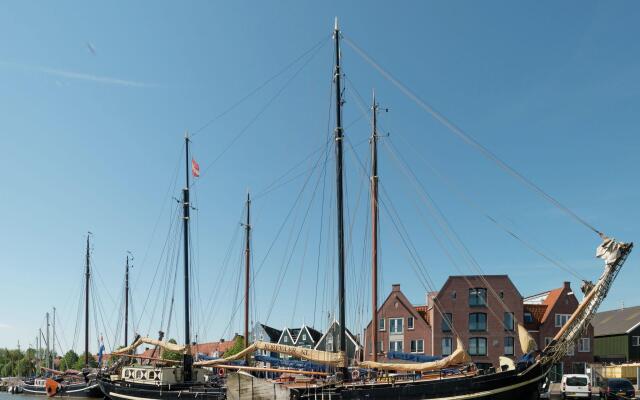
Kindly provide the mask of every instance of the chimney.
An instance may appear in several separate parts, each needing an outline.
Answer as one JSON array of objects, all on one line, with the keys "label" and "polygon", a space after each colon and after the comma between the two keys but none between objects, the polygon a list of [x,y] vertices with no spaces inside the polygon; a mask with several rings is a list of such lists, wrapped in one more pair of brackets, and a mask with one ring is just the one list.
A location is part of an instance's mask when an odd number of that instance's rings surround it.
[{"label": "chimney", "polygon": [[400,284],[392,284],[392,292],[399,292],[400,290]]},{"label": "chimney", "polygon": [[570,283],[569,281],[565,281],[564,284],[564,289],[569,290],[571,290]]},{"label": "chimney", "polygon": [[222,337],[220,340],[220,343],[224,343],[225,341],[224,337],[223,339]]}]

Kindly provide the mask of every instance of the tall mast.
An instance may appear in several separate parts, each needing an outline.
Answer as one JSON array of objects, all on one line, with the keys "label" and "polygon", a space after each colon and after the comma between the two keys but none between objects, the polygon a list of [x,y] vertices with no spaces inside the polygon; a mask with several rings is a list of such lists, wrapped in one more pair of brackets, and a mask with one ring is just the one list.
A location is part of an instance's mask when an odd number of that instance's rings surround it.
[{"label": "tall mast", "polygon": [[[57,308],[53,307],[52,334],[52,356],[55,357],[55,353],[56,331],[55,327],[56,325],[56,309]],[[53,363],[52,361],[52,367],[50,368],[53,368]]]},{"label": "tall mast", "polygon": [[47,311],[46,316],[46,362],[45,364],[47,368],[50,368],[50,338],[49,331],[50,323],[49,318],[49,314]]},{"label": "tall mast", "polygon": [[192,366],[193,360],[190,351],[191,340],[190,335],[190,309],[189,286],[189,215],[190,211],[189,194],[189,175],[190,171],[189,166],[189,138],[188,133],[185,133],[185,180],[186,184],[183,190],[183,221],[184,243],[184,295],[185,317],[185,340],[186,350],[183,357],[183,365],[184,371],[183,380],[187,382],[192,380]]},{"label": "tall mast", "polygon": [[372,237],[372,330],[371,338],[372,344],[372,361],[377,361],[378,323],[377,311],[378,297],[377,289],[378,289],[377,279],[378,267],[378,222],[379,218],[378,209],[378,179],[377,156],[377,117],[378,105],[376,105],[375,92],[373,93],[372,118],[371,155],[371,205]]},{"label": "tall mast", "polygon": [[126,259],[125,282],[125,299],[124,322],[124,346],[128,346],[128,315],[129,305],[128,307],[129,301],[129,256],[127,253]]},{"label": "tall mast", "polygon": [[[338,25],[338,20],[336,16],[334,28],[335,56],[335,68],[334,72],[336,104],[336,126],[334,134],[335,140],[336,164],[336,186],[337,208],[337,229],[338,251],[339,296],[339,322],[340,326],[339,341],[339,351],[346,354],[345,300],[345,265],[344,242],[343,199],[343,145],[342,108],[341,78],[340,59],[340,31]],[[343,377],[347,379],[347,357],[345,357],[345,363],[342,367]]]},{"label": "tall mast", "polygon": [[89,368],[89,311],[90,269],[90,233],[88,233],[86,243],[86,262],[85,285],[85,347],[84,362],[85,368]]},{"label": "tall mast", "polygon": [[249,344],[249,297],[250,275],[250,235],[251,231],[250,218],[250,204],[251,202],[249,193],[247,193],[246,208],[245,238],[245,290],[244,313],[244,347],[246,348]]},{"label": "tall mast", "polygon": [[38,353],[38,366],[40,367],[42,363],[41,360],[42,362],[42,330],[43,329],[39,328],[38,341],[37,339]]}]

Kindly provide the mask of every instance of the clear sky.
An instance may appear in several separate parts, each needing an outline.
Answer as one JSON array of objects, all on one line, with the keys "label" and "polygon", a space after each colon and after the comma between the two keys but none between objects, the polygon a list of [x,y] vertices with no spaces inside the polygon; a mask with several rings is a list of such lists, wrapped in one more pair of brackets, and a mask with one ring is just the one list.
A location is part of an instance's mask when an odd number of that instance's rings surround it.
[{"label": "clear sky", "polygon": [[[640,238],[638,170],[640,86],[639,4],[635,2],[556,1],[362,2],[243,2],[51,2],[15,1],[0,4],[0,164],[2,203],[0,210],[0,347],[32,344],[46,312],[56,306],[62,350],[79,345],[77,320],[86,231],[92,231],[98,328],[92,319],[92,351],[99,330],[112,347],[117,335],[126,250],[133,254],[133,330],[155,336],[161,325],[166,329],[175,268],[181,266],[175,250],[180,232],[170,230],[183,182],[183,137],[186,130],[194,133],[192,147],[203,172],[193,189],[193,214],[194,330],[201,341],[228,337],[242,329],[238,289],[242,256],[240,223],[247,187],[253,195],[253,318],[279,327],[311,324],[322,330],[335,310],[335,224],[332,150],[325,162],[324,142],[332,131],[331,74],[333,51],[330,35],[336,15],[345,36],[423,99],[528,178],[599,229],[627,242]],[[378,72],[345,42],[342,50],[345,79],[344,125],[346,137],[348,312],[350,328],[358,332],[369,314],[369,220],[367,180],[369,122],[366,108],[374,88],[379,102],[390,111],[380,114],[380,131],[388,134],[380,143],[382,297],[398,282],[412,302],[423,305],[426,291],[439,288],[448,275],[478,272],[434,216],[418,186],[425,188],[484,273],[509,274],[524,296],[557,287],[569,279],[577,292],[579,277],[598,278],[602,264],[593,258],[598,238],[447,130]],[[632,254],[603,308],[637,305],[638,257]],[[576,271],[574,276],[537,254],[487,220],[485,212],[552,258]],[[180,269],[169,337],[183,338]],[[397,230],[404,230],[417,250],[422,267],[414,267]],[[412,181],[402,162],[408,164],[421,184]],[[429,272],[427,283],[415,269]]]}]

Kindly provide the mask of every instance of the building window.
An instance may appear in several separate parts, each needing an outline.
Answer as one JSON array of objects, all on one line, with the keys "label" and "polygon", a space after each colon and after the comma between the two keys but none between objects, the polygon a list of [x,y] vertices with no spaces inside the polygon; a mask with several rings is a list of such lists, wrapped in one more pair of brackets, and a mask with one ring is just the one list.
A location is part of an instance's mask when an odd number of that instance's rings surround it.
[{"label": "building window", "polygon": [[379,327],[379,331],[385,331],[385,319],[380,317],[378,327]]},{"label": "building window", "polygon": [[549,345],[552,342],[553,338],[551,337],[545,337],[545,347]]},{"label": "building window", "polygon": [[472,356],[487,356],[487,339],[483,337],[473,337],[469,339],[469,354]]},{"label": "building window", "polygon": [[424,341],[423,339],[420,339],[416,340],[411,340],[411,353],[424,353]]},{"label": "building window", "polygon": [[572,344],[567,348],[567,351],[566,356],[574,356],[575,352],[575,346],[576,345]]},{"label": "building window", "polygon": [[329,353],[330,352],[334,351],[333,340],[333,336],[329,335],[328,337],[327,335],[327,342],[326,349]]},{"label": "building window", "polygon": [[283,341],[284,343],[288,343],[288,338],[285,334],[285,336],[283,336]]},{"label": "building window", "polygon": [[504,340],[504,355],[514,355],[514,337],[505,337]]},{"label": "building window", "polygon": [[578,343],[578,352],[590,352],[590,338],[586,337],[587,338],[581,338]]},{"label": "building window", "polygon": [[302,340],[305,341],[306,341],[306,334],[303,334],[302,336]]},{"label": "building window", "polygon": [[456,291],[452,291],[451,294],[451,298],[455,300],[457,296]]},{"label": "building window", "polygon": [[442,331],[445,332],[450,332],[452,328],[452,313],[444,313],[443,316],[442,327]]},{"label": "building window", "polygon": [[499,292],[499,296],[502,300],[504,297],[504,292],[502,291]]},{"label": "building window", "polygon": [[403,318],[391,318],[389,319],[390,323],[390,331],[389,329],[390,334],[399,334],[403,333]]},{"label": "building window", "polygon": [[632,336],[632,346],[635,347],[640,347],[640,336]]},{"label": "building window", "polygon": [[382,352],[384,348],[383,341],[379,341],[378,343],[377,352],[380,353]]},{"label": "building window", "polygon": [[407,329],[409,330],[413,330],[414,328],[414,317],[408,317],[407,320]]},{"label": "building window", "polygon": [[469,313],[469,331],[486,331],[487,325],[487,313]]},{"label": "building window", "polygon": [[389,351],[393,351],[402,352],[403,350],[403,342],[401,341],[390,341],[389,344]]},{"label": "building window", "polygon": [[566,324],[569,319],[571,315],[569,314],[555,314],[555,327],[561,327],[565,324]]},{"label": "building window", "polygon": [[514,313],[510,312],[505,312],[504,315],[504,327],[506,331],[513,331],[514,329]]},{"label": "building window", "polygon": [[447,356],[451,354],[452,352],[452,338],[450,337],[443,337],[442,340],[442,356]]},{"label": "building window", "polygon": [[487,302],[487,288],[470,288],[469,291],[469,306],[486,306]]},{"label": "building window", "polygon": [[524,322],[527,323],[532,323],[533,321],[533,317],[531,313],[529,312],[524,312]]}]

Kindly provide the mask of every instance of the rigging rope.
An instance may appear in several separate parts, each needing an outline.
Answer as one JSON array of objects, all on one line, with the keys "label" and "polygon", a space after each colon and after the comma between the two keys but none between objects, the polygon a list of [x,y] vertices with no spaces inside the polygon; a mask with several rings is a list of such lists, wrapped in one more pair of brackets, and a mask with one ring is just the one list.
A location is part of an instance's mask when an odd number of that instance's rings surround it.
[{"label": "rigging rope", "polygon": [[537,185],[516,170],[476,140],[469,135],[438,111],[420,98],[370,57],[366,52],[345,36],[344,40],[352,49],[379,72],[382,76],[388,80],[404,94],[419,106],[466,143],[482,153],[484,156],[493,161],[501,168],[519,180],[535,192],[568,215],[576,221],[600,236],[601,232],[596,228],[542,189]]}]

